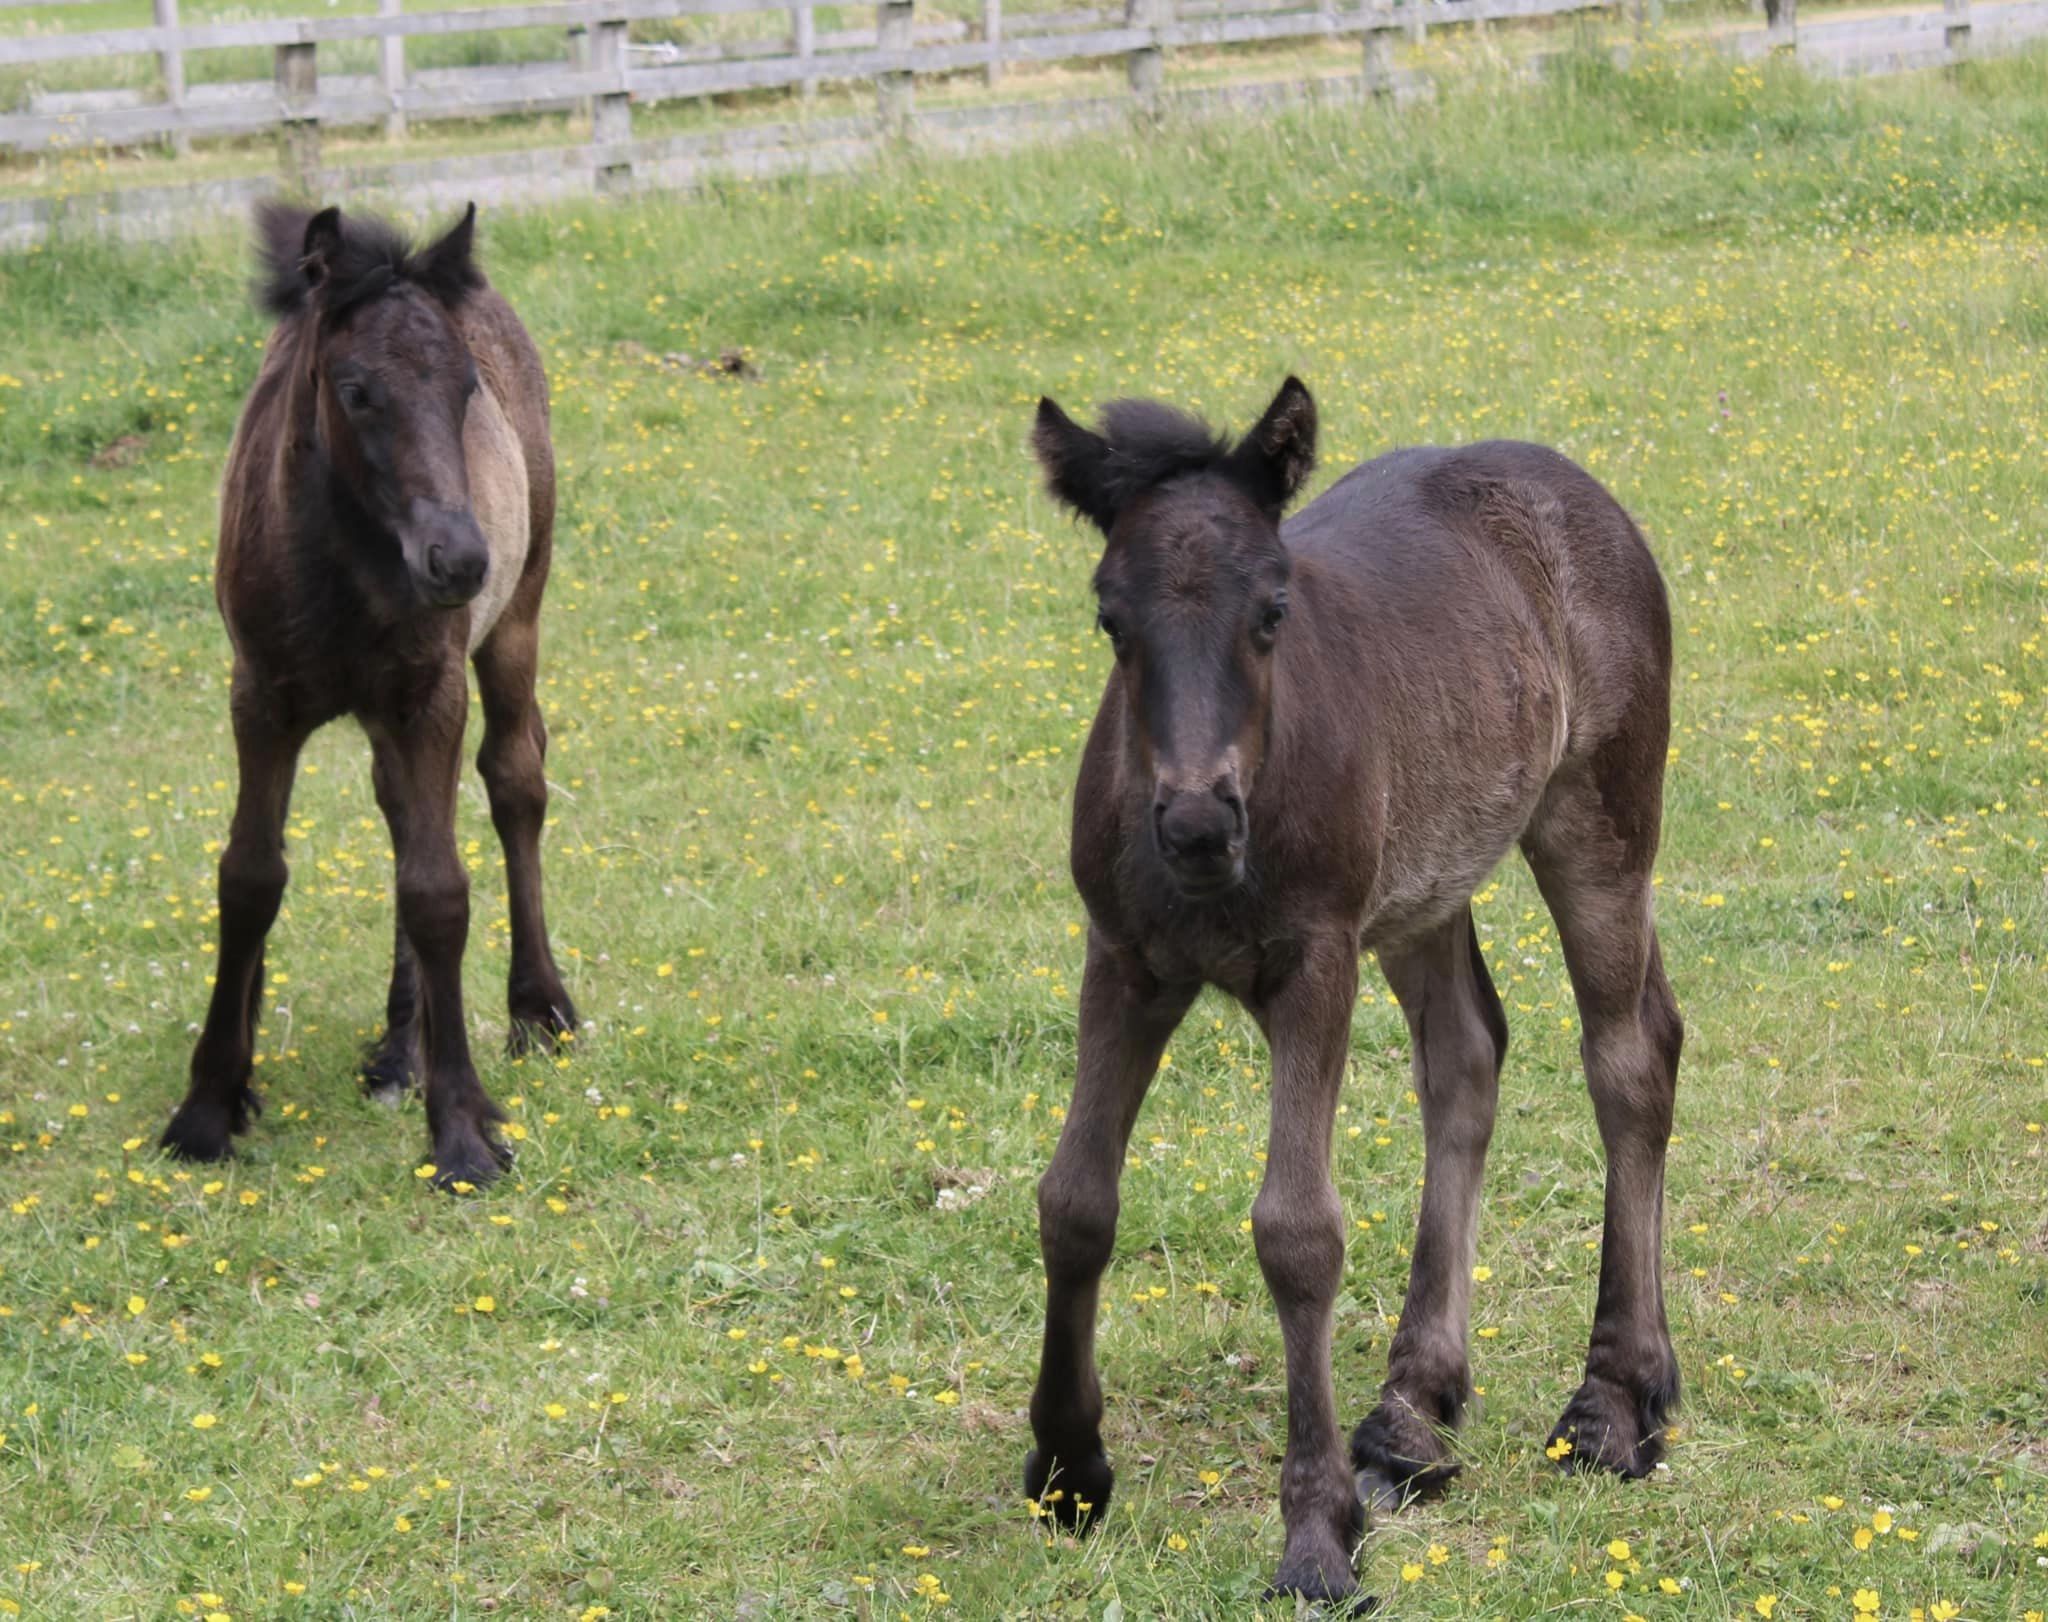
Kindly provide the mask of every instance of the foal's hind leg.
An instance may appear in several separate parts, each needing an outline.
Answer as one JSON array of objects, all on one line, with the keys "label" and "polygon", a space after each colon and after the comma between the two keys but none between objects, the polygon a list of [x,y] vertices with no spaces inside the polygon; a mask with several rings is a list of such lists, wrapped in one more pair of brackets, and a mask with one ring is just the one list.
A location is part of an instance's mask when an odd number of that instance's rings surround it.
[{"label": "foal's hind leg", "polygon": [[579,1018],[563,985],[550,949],[543,910],[540,841],[549,797],[543,769],[548,734],[534,693],[539,639],[535,620],[503,620],[476,652],[475,661],[486,729],[477,760],[505,856],[512,937],[508,995],[511,1049],[524,1052],[537,1037],[555,1041],[574,1031]]},{"label": "foal's hind leg", "polygon": [[1633,1478],[1648,1474],[1662,1454],[1666,1414],[1678,1402],[1679,1375],[1666,1320],[1660,1276],[1664,1166],[1672,1122],[1682,1030],[1677,1004],[1664,974],[1654,929],[1651,878],[1658,826],[1659,777],[1600,783],[1597,764],[1554,781],[1523,846],[1558,929],[1580,1012],[1582,1057],[1607,1159],[1601,1274],[1584,1382],[1567,1407],[1551,1439],[1571,1444],[1567,1462],[1576,1467],[1602,1467]]},{"label": "foal's hind leg", "polygon": [[394,1103],[406,1089],[418,1084],[422,1071],[418,961],[401,923],[394,926],[393,966],[387,997],[385,1029],[364,1060],[360,1075],[366,1092],[375,1100]]},{"label": "foal's hind leg", "polygon": [[1441,1432],[1457,1426],[1472,1392],[1466,1341],[1482,1172],[1495,1118],[1498,1077],[1507,1046],[1507,1025],[1466,911],[1425,939],[1380,952],[1381,965],[1410,1025],[1414,1087],[1422,1107],[1426,1145],[1425,1177],[1410,1279],[1379,1403],[1353,1434],[1351,1450],[1361,1496],[1383,1507],[1397,1507],[1405,1497],[1439,1492],[1458,1471]]}]

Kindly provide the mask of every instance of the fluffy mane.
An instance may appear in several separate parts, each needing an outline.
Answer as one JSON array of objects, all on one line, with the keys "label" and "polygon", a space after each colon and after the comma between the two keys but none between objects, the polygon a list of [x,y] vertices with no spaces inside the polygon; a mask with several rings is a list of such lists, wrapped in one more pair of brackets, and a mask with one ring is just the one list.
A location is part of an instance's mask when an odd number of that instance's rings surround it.
[{"label": "fluffy mane", "polygon": [[1103,407],[1097,433],[1080,427],[1049,399],[1041,399],[1032,444],[1054,496],[1108,533],[1117,513],[1143,492],[1184,476],[1213,472],[1230,480],[1276,517],[1300,488],[1314,465],[1315,407],[1305,387],[1291,376],[1257,424],[1238,440],[1216,431],[1194,416],[1155,401],[1123,398]]},{"label": "fluffy mane", "polygon": [[1111,453],[1103,472],[1115,487],[1116,504],[1148,488],[1185,475],[1221,469],[1230,459],[1233,441],[1193,415],[1152,400],[1130,398],[1111,401],[1100,411],[1100,432]]},{"label": "fluffy mane", "polygon": [[[300,313],[317,302],[328,315],[339,315],[403,282],[419,286],[452,308],[485,281],[472,256],[474,208],[446,235],[422,250],[390,223],[373,215],[342,215],[339,210],[317,211],[277,202],[264,202],[256,210],[259,273],[254,294],[260,307],[280,319]],[[316,229],[320,275],[316,280],[308,271],[316,255],[309,253],[309,227]]]}]

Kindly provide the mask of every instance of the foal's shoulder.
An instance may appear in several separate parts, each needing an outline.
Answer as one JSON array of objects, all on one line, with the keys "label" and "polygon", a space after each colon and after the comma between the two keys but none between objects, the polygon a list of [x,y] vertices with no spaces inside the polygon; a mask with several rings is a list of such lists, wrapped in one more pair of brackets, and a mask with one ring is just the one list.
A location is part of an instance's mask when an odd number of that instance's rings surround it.
[{"label": "foal's shoulder", "polygon": [[528,410],[537,411],[543,424],[547,419],[548,393],[544,368],[538,349],[513,307],[496,289],[486,285],[465,299],[454,313],[459,333],[494,392],[516,421]]}]

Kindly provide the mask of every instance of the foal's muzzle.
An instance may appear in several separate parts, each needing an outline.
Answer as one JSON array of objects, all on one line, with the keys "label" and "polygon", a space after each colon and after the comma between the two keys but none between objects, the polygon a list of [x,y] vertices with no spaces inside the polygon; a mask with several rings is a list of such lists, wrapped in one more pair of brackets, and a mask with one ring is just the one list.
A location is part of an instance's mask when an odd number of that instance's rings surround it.
[{"label": "foal's muzzle", "polygon": [[1192,899],[1207,899],[1233,890],[1243,879],[1247,829],[1247,815],[1233,775],[1196,790],[1177,790],[1161,785],[1154,796],[1153,825],[1156,845],[1170,876],[1182,894]]},{"label": "foal's muzzle", "polygon": [[427,605],[439,609],[455,609],[474,600],[484,585],[490,562],[488,543],[471,511],[416,503],[401,533],[401,543],[415,585]]}]

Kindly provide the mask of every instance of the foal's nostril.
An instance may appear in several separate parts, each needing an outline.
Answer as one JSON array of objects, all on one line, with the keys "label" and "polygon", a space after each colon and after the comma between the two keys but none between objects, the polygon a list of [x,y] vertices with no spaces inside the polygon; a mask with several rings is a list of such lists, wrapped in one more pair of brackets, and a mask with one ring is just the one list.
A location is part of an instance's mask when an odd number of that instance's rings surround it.
[{"label": "foal's nostril", "polygon": [[427,572],[429,580],[437,586],[445,584],[448,579],[443,546],[434,544],[429,547],[427,554]]}]

